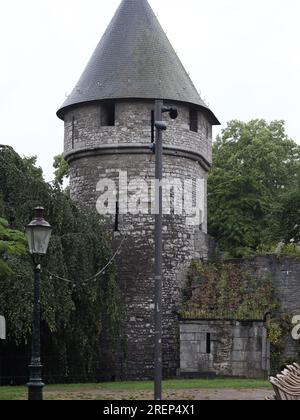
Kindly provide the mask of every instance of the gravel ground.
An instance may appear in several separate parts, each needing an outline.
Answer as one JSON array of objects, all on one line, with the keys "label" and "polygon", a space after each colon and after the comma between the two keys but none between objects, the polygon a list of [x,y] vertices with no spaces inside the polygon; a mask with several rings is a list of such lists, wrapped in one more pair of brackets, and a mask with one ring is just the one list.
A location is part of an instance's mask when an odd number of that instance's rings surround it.
[{"label": "gravel ground", "polygon": [[[220,400],[229,400],[233,401],[248,400],[264,400],[266,396],[272,396],[273,392],[265,389],[242,389],[238,390],[234,389],[194,389],[189,390],[164,391],[164,400],[199,400],[209,400],[213,401]],[[82,389],[75,392],[71,391],[67,392],[50,391],[46,391],[45,394],[46,399],[55,400],[119,400],[153,400],[153,393],[147,391],[143,392],[113,391],[94,390]]]}]

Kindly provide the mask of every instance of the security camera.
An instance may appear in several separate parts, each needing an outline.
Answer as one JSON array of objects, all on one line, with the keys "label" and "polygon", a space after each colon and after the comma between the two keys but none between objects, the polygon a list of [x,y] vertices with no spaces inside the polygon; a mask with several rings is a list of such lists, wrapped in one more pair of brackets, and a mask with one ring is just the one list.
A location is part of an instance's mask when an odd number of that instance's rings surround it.
[{"label": "security camera", "polygon": [[167,130],[167,124],[163,121],[156,121],[155,124],[155,126],[158,130],[165,131]]},{"label": "security camera", "polygon": [[170,117],[172,120],[176,120],[178,117],[178,110],[175,108],[171,108],[170,113],[169,112]]},{"label": "security camera", "polygon": [[176,107],[172,106],[168,107],[166,106],[162,108],[162,112],[165,113],[167,112],[172,120],[176,120],[178,117],[178,111]]}]

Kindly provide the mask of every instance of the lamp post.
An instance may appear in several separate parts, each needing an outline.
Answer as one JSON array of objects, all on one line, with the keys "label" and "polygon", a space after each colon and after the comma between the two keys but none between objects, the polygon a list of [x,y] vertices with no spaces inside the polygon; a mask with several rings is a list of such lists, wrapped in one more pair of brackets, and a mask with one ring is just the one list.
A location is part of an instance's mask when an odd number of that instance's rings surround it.
[{"label": "lamp post", "polygon": [[162,184],[163,174],[163,139],[162,132],[167,130],[167,124],[161,120],[164,113],[168,112],[171,119],[175,120],[178,116],[178,110],[174,107],[165,107],[162,100],[155,100],[154,124],[155,130],[155,179],[156,183],[155,194],[155,344],[154,367],[154,376],[155,388],[154,393],[155,400],[159,401],[162,400],[162,287],[163,283],[162,256],[162,228],[163,206],[163,188]]},{"label": "lamp post", "polygon": [[0,316],[0,340],[5,340],[6,338],[6,321],[4,317],[5,316]]},{"label": "lamp post", "polygon": [[28,385],[28,400],[43,400],[43,389],[44,385],[42,381],[41,348],[41,342],[40,338],[41,334],[40,327],[41,309],[40,284],[41,262],[42,256],[46,255],[51,235],[52,229],[49,223],[44,218],[44,208],[38,206],[35,210],[35,218],[26,228],[26,233],[29,247],[29,251],[32,257],[34,268],[34,304],[33,311],[32,334],[32,350],[31,363],[29,367],[30,371],[30,377]]}]

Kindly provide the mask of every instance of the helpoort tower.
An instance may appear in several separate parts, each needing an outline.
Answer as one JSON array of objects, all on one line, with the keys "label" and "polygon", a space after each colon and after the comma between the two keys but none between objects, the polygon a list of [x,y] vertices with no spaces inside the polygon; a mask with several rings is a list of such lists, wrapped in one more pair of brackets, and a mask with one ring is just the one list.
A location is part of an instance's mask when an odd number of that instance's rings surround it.
[{"label": "helpoort tower", "polygon": [[[177,107],[179,115],[176,121],[168,120],[168,128],[164,135],[164,178],[184,180],[206,179],[212,158],[212,125],[218,124],[218,120],[202,100],[172,47],[151,8],[146,0],[123,0],[74,90],[58,112],[58,116],[65,122],[65,157],[70,165],[70,184],[72,198],[82,206],[94,208],[101,193],[97,188],[99,181],[108,178],[118,182],[120,171],[127,173],[127,184],[141,178],[149,184],[154,178],[154,165],[155,159],[151,145],[151,119],[155,99],[162,99],[166,105],[171,104]],[[124,316],[122,328],[125,339],[126,355],[112,367],[109,360],[105,362],[108,380],[114,376],[132,379],[153,377],[154,259],[154,217],[149,210],[149,214],[119,214],[119,228],[127,237],[117,261],[118,277],[124,308]],[[206,255],[205,236],[207,231],[206,190],[201,198],[202,220],[196,225],[188,224],[186,214],[175,211],[165,215],[163,221],[164,260],[163,299],[163,347],[165,376],[174,376],[179,372],[179,350],[178,311],[182,297],[182,290],[186,281],[186,272],[192,259],[202,257]],[[172,190],[171,201],[178,195],[178,191]]]}]

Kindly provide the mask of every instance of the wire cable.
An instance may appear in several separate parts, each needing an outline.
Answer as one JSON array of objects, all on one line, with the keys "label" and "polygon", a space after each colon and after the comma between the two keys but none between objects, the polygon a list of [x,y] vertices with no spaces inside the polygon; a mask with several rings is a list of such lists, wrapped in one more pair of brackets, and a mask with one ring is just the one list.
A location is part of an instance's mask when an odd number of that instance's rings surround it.
[{"label": "wire cable", "polygon": [[[105,266],[99,270],[96,274],[89,278],[82,281],[80,285],[87,285],[85,284],[93,281],[96,282],[98,278],[99,277],[103,274],[105,274],[106,270],[112,265],[116,258],[120,253],[123,245],[128,236],[125,235],[122,240],[119,246],[111,258]],[[63,277],[61,277],[53,273],[46,269],[44,270],[50,277],[50,279],[54,278],[61,281],[71,284],[76,287],[79,284],[74,283],[74,281],[68,279]]]}]

